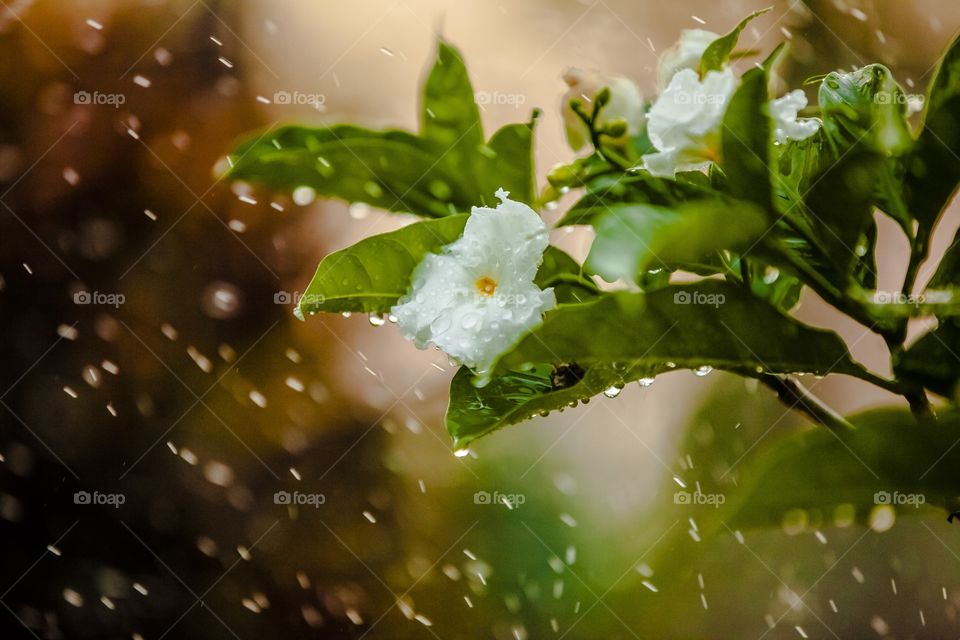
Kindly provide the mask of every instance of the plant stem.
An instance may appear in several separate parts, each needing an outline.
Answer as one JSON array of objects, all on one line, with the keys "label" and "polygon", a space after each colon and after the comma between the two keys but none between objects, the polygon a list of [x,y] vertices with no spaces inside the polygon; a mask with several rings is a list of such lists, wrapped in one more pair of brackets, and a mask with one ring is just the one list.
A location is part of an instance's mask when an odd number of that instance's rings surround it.
[{"label": "plant stem", "polygon": [[788,376],[764,375],[760,379],[764,384],[776,392],[779,399],[790,408],[798,409],[814,421],[836,432],[844,432],[854,430],[854,426],[835,411],[824,403],[796,380]]}]

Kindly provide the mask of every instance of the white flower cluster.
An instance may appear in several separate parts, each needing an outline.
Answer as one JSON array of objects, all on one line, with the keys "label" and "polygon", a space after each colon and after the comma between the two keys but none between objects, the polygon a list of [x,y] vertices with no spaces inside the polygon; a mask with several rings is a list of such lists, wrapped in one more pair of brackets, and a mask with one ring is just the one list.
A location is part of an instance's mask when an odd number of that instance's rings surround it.
[{"label": "white flower cluster", "polygon": [[[711,42],[721,36],[705,30],[684,30],[675,46],[662,56],[657,70],[662,91],[648,113],[648,135],[657,152],[643,156],[644,167],[654,175],[672,177],[677,171],[700,170],[719,159],[722,122],[729,101],[737,87],[737,80],[729,66],[717,71],[709,71],[701,80],[699,72],[700,59]],[[804,91],[797,90],[769,103],[769,113],[774,123],[774,136],[777,143],[784,144],[788,139],[801,140],[814,134],[821,124],[815,119],[798,119],[797,113],[808,104]]]},{"label": "white flower cluster", "polygon": [[[729,65],[700,77],[700,60],[706,49],[720,35],[705,30],[691,29],[682,31],[680,40],[660,57],[657,72],[660,94],[645,115],[640,90],[629,79],[573,69],[563,76],[569,87],[563,98],[563,113],[568,141],[576,151],[588,141],[589,131],[569,106],[571,98],[589,102],[604,86],[610,89],[610,101],[599,114],[598,127],[617,119],[626,121],[628,135],[635,135],[645,124],[650,141],[657,151],[643,156],[643,168],[658,176],[672,177],[679,171],[701,170],[719,160],[722,122],[728,104],[738,85],[738,80]],[[814,134],[820,126],[818,119],[798,119],[798,112],[808,104],[803,90],[796,90],[769,102],[769,114],[773,122],[775,141],[781,145],[789,140],[802,140]]]},{"label": "white flower cluster", "polygon": [[553,289],[542,290],[533,282],[548,242],[548,232],[541,218],[528,205],[510,200],[502,189],[495,194],[502,201],[496,208],[474,207],[460,239],[444,247],[441,253],[427,255],[413,272],[411,289],[391,310],[406,338],[413,340],[420,349],[434,344],[460,363],[479,371],[486,371],[499,355],[541,322],[543,313],[557,305]]}]

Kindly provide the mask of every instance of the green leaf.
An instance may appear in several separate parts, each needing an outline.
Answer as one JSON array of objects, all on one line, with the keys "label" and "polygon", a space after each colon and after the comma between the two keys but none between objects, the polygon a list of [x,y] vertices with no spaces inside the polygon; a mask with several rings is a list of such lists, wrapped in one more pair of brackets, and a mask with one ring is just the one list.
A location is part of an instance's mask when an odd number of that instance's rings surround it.
[{"label": "green leaf", "polygon": [[783,312],[789,311],[798,303],[803,284],[801,280],[791,275],[752,259],[747,261],[749,273],[750,289],[752,293]]},{"label": "green leaf", "polygon": [[829,372],[856,374],[861,370],[850,358],[842,341],[834,333],[810,328],[782,314],[733,285],[717,281],[702,281],[695,284],[672,286],[647,294],[621,292],[605,295],[592,302],[561,307],[546,314],[543,324],[500,358],[494,369],[494,374],[542,363],[576,362],[582,366],[600,363],[645,363],[656,366],[670,362],[681,368],[692,368],[704,365],[752,374],[802,372],[824,375]]},{"label": "green leaf", "polygon": [[611,293],[582,304],[563,305],[547,313],[543,324],[501,357],[484,387],[475,386],[472,373],[463,368],[453,380],[446,423],[457,448],[499,428],[525,420],[539,413],[560,409],[626,383],[672,369],[710,366],[750,375],[803,371],[823,375],[831,372],[858,375],[862,370],[850,357],[844,344],[835,334],[805,326],[735,286],[717,281],[705,281],[691,285],[669,286],[650,293]]},{"label": "green leaf", "polygon": [[[878,176],[886,170],[885,159],[872,152],[854,150],[849,152],[819,175],[805,197],[806,209],[818,240],[835,266],[841,278],[846,278],[868,253],[871,247],[870,236]],[[863,283],[874,282],[876,270],[866,272],[870,279]]]},{"label": "green leaf", "polygon": [[476,187],[467,182],[446,163],[438,162],[439,150],[425,141],[409,133],[397,130],[372,131],[348,125],[337,125],[327,128],[288,126],[251,139],[237,147],[233,154],[236,159],[228,174],[231,179],[255,182],[277,189],[291,190],[303,186],[315,189],[318,193],[352,203],[363,202],[393,212],[408,212],[431,217],[440,217],[467,210],[481,199]]},{"label": "green leaf", "polygon": [[435,252],[460,237],[469,215],[464,214],[440,219],[416,222],[395,231],[368,237],[347,248],[331,253],[322,259],[315,274],[299,302],[297,309],[298,317],[319,312],[345,312],[386,313],[409,288],[412,272],[428,253]]},{"label": "green leaf", "polygon": [[534,159],[534,130],[540,112],[535,110],[529,123],[506,125],[494,133],[487,145],[481,149],[482,165],[477,169],[483,178],[484,193],[495,194],[498,189],[502,188],[509,192],[512,199],[532,205],[536,202],[536,193]]},{"label": "green leaf", "polygon": [[846,149],[856,145],[863,146],[885,156],[900,156],[913,146],[913,139],[906,117],[906,96],[885,65],[872,64],[848,73],[832,72],[823,79],[819,91],[819,101],[823,128],[839,156]]},{"label": "green leaf", "polygon": [[939,289],[943,289],[960,286],[960,231],[958,229],[951,244],[946,251],[928,285],[928,288]]},{"label": "green leaf", "polygon": [[576,203],[569,210],[557,224],[561,226],[581,224],[592,224],[615,205],[622,204],[639,204],[643,203],[664,206],[678,206],[690,201],[717,197],[723,194],[698,182],[687,179],[683,180],[655,177],[643,170],[635,174],[607,174],[595,177],[589,181],[585,195]]},{"label": "green leaf", "polygon": [[945,397],[954,398],[960,381],[960,328],[955,319],[944,319],[937,328],[923,335],[894,361],[894,371],[898,377],[919,383],[928,389]]},{"label": "green leaf", "polygon": [[769,150],[771,143],[770,119],[767,113],[768,92],[765,72],[761,69],[753,69],[744,75],[740,86],[732,96],[723,118],[721,135],[722,163],[730,190],[734,196],[759,203],[765,209],[772,207],[772,192],[770,184],[770,163]]},{"label": "green leaf", "polygon": [[904,184],[905,198],[909,209],[921,224],[921,233],[928,234],[936,222],[941,212],[951,199],[960,181],[960,105],[960,35],[954,40],[938,65],[928,93],[924,118],[924,127],[917,140],[915,148],[905,160],[907,171]]},{"label": "green leaf", "polygon": [[537,286],[542,289],[553,287],[558,303],[574,303],[587,301],[599,294],[599,290],[594,282],[584,274],[582,267],[569,255],[556,247],[549,245],[546,250],[534,281]]},{"label": "green leaf", "polygon": [[903,409],[871,411],[849,419],[857,429],[841,433],[817,429],[781,438],[758,451],[737,475],[737,488],[718,515],[732,527],[780,527],[786,518],[800,516],[813,527],[833,521],[836,508],[843,505],[862,520],[879,504],[892,504],[901,514],[917,513],[915,502],[946,509],[956,508],[958,494],[956,470],[960,462],[960,448],[953,447],[960,435],[960,419],[955,412],[944,412],[936,423],[919,423]]},{"label": "green leaf", "polygon": [[441,40],[438,44],[437,57],[424,85],[421,118],[421,134],[423,138],[435,142],[451,156],[454,165],[467,165],[471,163],[476,151],[485,141],[478,107],[465,65],[458,50]]},{"label": "green leaf", "polygon": [[754,12],[742,20],[732,31],[712,42],[703,53],[700,64],[700,73],[703,77],[708,71],[721,69],[726,64],[737,45],[740,35],[750,21],[772,9],[772,7]]},{"label": "green leaf", "polygon": [[636,281],[639,273],[655,268],[674,270],[686,264],[703,264],[703,258],[720,250],[738,251],[750,248],[767,230],[766,216],[762,210],[748,202],[725,199],[705,199],[674,208],[643,204],[635,205],[618,205],[595,221],[596,236],[586,263],[587,268],[611,283],[621,278]]},{"label": "green leaf", "polygon": [[528,123],[504,126],[486,143],[474,94],[463,61],[455,48],[439,41],[437,58],[423,88],[421,135],[393,129],[374,131],[348,125],[324,127],[290,126],[249,138],[233,151],[228,175],[235,180],[245,180],[285,191],[307,186],[324,196],[365,203],[394,212],[407,212],[430,217],[440,217],[468,211],[474,205],[496,205],[494,194],[500,187],[510,192],[513,199],[533,205],[535,198],[533,156],[533,133],[537,112]]}]

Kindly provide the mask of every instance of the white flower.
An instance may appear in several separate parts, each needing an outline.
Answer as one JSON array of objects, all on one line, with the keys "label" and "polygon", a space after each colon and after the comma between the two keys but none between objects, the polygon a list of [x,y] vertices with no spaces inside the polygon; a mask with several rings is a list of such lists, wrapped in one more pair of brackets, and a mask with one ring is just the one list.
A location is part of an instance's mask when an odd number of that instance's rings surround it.
[{"label": "white flower", "polygon": [[576,114],[570,106],[571,100],[580,100],[586,113],[590,113],[595,95],[605,88],[609,88],[611,94],[609,102],[601,109],[597,124],[599,128],[614,120],[623,119],[627,125],[627,135],[633,136],[642,130],[644,121],[644,108],[642,95],[636,84],[627,78],[605,75],[598,72],[571,68],[564,74],[563,78],[569,88],[562,98],[561,108],[568,142],[573,150],[579,150],[591,139],[588,127]]},{"label": "white flower", "polygon": [[553,289],[540,290],[533,281],[548,241],[548,232],[541,218],[528,206],[508,199],[509,194],[501,189],[495,194],[502,201],[496,208],[474,207],[460,239],[446,246],[440,254],[428,254],[413,272],[411,289],[391,310],[406,338],[412,339],[421,350],[431,342],[461,363],[479,371],[486,371],[499,355],[541,322],[543,313],[556,305]]},{"label": "white flower", "polygon": [[687,29],[682,31],[678,41],[660,57],[658,64],[658,84],[661,89],[667,86],[677,72],[683,69],[699,70],[701,58],[705,50],[712,42],[720,37],[717,33],[699,29]]},{"label": "white flower", "polygon": [[659,152],[643,156],[644,167],[654,175],[672,177],[678,171],[699,170],[719,158],[721,123],[729,100],[736,88],[737,80],[730,68],[719,71],[709,71],[701,82],[698,72],[691,69],[683,69],[675,74],[667,87],[652,106],[647,117],[648,134],[651,142]]},{"label": "white flower", "polygon": [[807,98],[804,92],[798,89],[770,102],[770,115],[774,122],[775,127],[774,136],[777,143],[782,144],[786,143],[788,139],[802,140],[814,134],[820,126],[820,122],[816,119],[797,119],[798,111],[807,106]]}]

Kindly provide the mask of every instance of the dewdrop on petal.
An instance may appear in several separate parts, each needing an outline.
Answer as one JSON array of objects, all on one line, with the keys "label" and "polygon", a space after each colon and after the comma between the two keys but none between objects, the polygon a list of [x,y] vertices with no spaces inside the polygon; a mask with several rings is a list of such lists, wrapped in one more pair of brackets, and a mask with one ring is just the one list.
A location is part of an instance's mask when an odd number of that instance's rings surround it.
[{"label": "dewdrop on petal", "polygon": [[528,205],[508,199],[509,194],[501,189],[495,194],[502,201],[496,208],[474,207],[466,224],[462,237],[445,247],[440,254],[428,254],[413,272],[411,289],[390,311],[404,335],[422,349],[433,343],[460,363],[479,371],[487,371],[499,355],[510,347],[523,335],[540,324],[544,312],[557,305],[553,289],[540,290],[533,281],[548,243],[547,227]]}]

